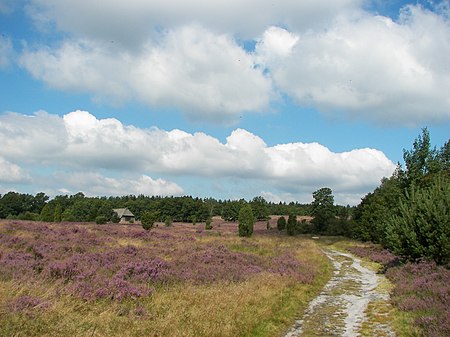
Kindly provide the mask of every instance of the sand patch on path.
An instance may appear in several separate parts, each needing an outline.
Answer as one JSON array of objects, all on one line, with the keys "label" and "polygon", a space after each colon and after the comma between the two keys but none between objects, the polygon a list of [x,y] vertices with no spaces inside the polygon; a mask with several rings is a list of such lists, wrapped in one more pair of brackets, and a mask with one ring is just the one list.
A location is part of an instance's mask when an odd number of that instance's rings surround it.
[{"label": "sand patch on path", "polygon": [[[388,323],[388,315],[390,310],[389,295],[388,291],[378,285],[385,281],[383,276],[378,274],[374,271],[361,265],[361,260],[348,253],[345,253],[325,247],[324,252],[333,264],[334,270],[334,275],[315,299],[311,301],[302,318],[296,321],[294,325],[284,337],[311,336],[343,336],[347,337],[368,336],[383,336],[390,337],[395,335]],[[374,320],[373,317],[380,317]]]}]

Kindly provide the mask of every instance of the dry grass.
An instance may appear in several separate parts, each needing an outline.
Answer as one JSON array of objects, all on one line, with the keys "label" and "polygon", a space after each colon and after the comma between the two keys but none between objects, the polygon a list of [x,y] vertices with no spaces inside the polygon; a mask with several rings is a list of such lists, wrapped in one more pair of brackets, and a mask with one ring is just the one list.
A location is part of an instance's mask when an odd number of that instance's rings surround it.
[{"label": "dry grass", "polygon": [[[184,225],[161,229],[161,231],[178,237],[192,234],[196,238],[191,242],[178,241],[177,246],[192,244],[193,249],[204,244],[221,243],[233,251],[269,258],[276,256],[281,252],[288,252],[316,274],[312,283],[299,283],[289,276],[266,272],[258,273],[244,280],[236,282],[226,280],[203,284],[188,282],[182,282],[158,285],[149,296],[122,300],[100,299],[93,301],[86,301],[76,296],[63,291],[65,284],[38,279],[24,280],[0,280],[0,336],[172,336],[219,336],[277,336],[287,330],[295,319],[300,316],[310,300],[317,295],[330,276],[331,269],[327,260],[315,243],[306,239],[282,236],[277,233],[264,234],[262,229],[265,224],[261,224],[260,233],[246,239],[235,236],[236,224],[221,224],[220,228],[209,232],[199,231],[200,226]],[[144,246],[149,243],[141,239],[124,238],[107,239],[106,243],[121,246],[133,245],[139,247]],[[20,310],[12,310],[12,303],[23,296],[39,299],[38,305]],[[167,239],[166,245],[171,245],[171,239]]]}]

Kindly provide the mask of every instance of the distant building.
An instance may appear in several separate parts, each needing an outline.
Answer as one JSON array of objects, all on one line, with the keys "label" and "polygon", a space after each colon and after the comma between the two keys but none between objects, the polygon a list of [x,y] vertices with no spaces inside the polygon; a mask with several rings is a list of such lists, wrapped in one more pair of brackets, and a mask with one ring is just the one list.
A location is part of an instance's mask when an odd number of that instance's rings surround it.
[{"label": "distant building", "polygon": [[133,213],[127,208],[120,208],[116,209],[113,209],[113,211],[117,214],[120,223],[134,222],[135,221],[135,217]]}]

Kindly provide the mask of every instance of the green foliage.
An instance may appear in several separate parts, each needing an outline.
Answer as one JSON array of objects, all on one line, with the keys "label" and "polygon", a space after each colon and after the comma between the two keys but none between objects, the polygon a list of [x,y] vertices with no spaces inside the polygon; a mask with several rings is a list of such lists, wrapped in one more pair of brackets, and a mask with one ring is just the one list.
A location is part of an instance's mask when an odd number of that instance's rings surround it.
[{"label": "green foliage", "polygon": [[334,218],[335,214],[335,210],[333,206],[334,202],[334,198],[332,194],[332,189],[325,187],[313,192],[313,197],[314,199],[311,205],[312,209],[311,215],[315,218],[311,221],[314,225],[314,229],[316,233],[321,233],[326,231],[328,223]]},{"label": "green foliage", "polygon": [[17,219],[24,220],[35,221],[39,221],[40,219],[40,214],[27,211],[24,213],[22,213],[17,216]]},{"label": "green foliage", "polygon": [[41,221],[49,222],[53,222],[54,218],[54,211],[52,206],[50,205],[52,204],[46,204],[43,208],[40,214],[40,217]]},{"label": "green foliage", "polygon": [[143,228],[146,230],[151,230],[149,229],[153,228],[155,222],[158,221],[159,215],[160,214],[156,211],[145,211],[141,216],[140,220]]},{"label": "green foliage", "polygon": [[280,231],[282,231],[286,229],[286,218],[285,220],[284,216],[280,216],[282,217],[278,218],[277,223],[277,229]]},{"label": "green foliage", "polygon": [[364,241],[369,241],[377,243],[383,242],[385,233],[384,225],[389,217],[398,213],[398,201],[404,198],[403,185],[399,166],[390,179],[384,178],[380,186],[375,189],[374,192],[370,193],[363,198],[361,203],[357,207],[354,212],[354,218],[355,222],[353,227],[349,231],[349,235]]},{"label": "green foliage", "polygon": [[386,224],[386,236],[385,245],[395,253],[402,256],[412,259],[419,259],[423,257],[435,260],[437,263],[444,264],[449,263],[450,251],[450,180],[439,176],[435,178],[430,187],[421,188],[413,184],[406,192],[406,199],[399,204],[399,215],[394,215]]},{"label": "green foliage", "polygon": [[99,215],[101,216],[97,216],[95,220],[96,224],[106,224],[108,220],[107,219],[105,216]]},{"label": "green foliage", "polygon": [[253,233],[253,228],[255,220],[251,206],[247,204],[242,207],[239,213],[239,236],[244,237],[250,237]]},{"label": "green foliage", "polygon": [[190,222],[191,221],[193,225],[196,225],[197,221],[197,217],[194,215],[193,214],[190,218]]},{"label": "green foliage", "polygon": [[447,263],[449,251],[449,216],[448,193],[450,177],[450,139],[440,149],[432,148],[428,130],[424,128],[421,135],[416,138],[411,150],[402,150],[406,168],[404,172],[399,164],[390,179],[384,178],[380,186],[364,198],[354,211],[354,222],[349,223],[348,231],[356,238],[381,243],[398,254],[412,260],[423,258],[433,259],[439,263]]},{"label": "green foliage", "polygon": [[311,229],[310,223],[309,225],[306,221],[306,220],[302,219],[304,220],[297,222],[296,228],[296,232],[300,234],[305,234],[310,233]]},{"label": "green foliage", "polygon": [[172,217],[168,216],[166,216],[165,221],[165,223],[164,221],[166,227],[168,227],[172,226],[173,221]]},{"label": "green foliage", "polygon": [[56,222],[61,222],[62,218],[62,209],[61,204],[57,203],[55,206],[54,212],[54,216],[53,221]]},{"label": "green foliage", "polygon": [[205,222],[205,228],[206,230],[210,230],[214,227],[212,225],[212,221],[211,217],[208,217]]},{"label": "green foliage", "polygon": [[40,192],[34,196],[29,194],[23,194],[16,192],[9,192],[0,197],[0,218],[6,218],[9,216],[15,217],[22,213],[30,212],[31,213],[41,213],[42,209],[45,205],[48,198],[44,193]]},{"label": "green foliage", "polygon": [[264,221],[269,219],[269,214],[268,209],[267,202],[263,197],[259,196],[258,197],[254,197],[250,203],[252,210],[254,216],[257,221],[261,220]]},{"label": "green foliage", "polygon": [[116,224],[120,222],[120,219],[117,213],[115,212],[114,211],[111,217],[111,221],[112,223],[116,223]]},{"label": "green foliage", "polygon": [[289,236],[293,236],[295,233],[297,222],[296,217],[294,214],[290,214],[288,218],[287,224],[286,225],[287,233]]},{"label": "green foliage", "polygon": [[240,210],[245,201],[243,200],[238,200],[240,201],[235,200],[231,201],[230,200],[223,202],[222,209],[222,218],[228,221],[234,221],[238,220]]}]

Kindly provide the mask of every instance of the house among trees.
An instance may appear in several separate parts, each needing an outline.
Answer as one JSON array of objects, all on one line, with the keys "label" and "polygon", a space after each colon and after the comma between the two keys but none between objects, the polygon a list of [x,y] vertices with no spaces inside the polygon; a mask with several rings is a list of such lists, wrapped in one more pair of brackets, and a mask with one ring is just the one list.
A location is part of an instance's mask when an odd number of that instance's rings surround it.
[{"label": "house among trees", "polygon": [[116,213],[120,223],[133,222],[135,221],[135,217],[133,213],[127,208],[119,208],[117,209],[113,209],[113,213],[114,211]]}]

